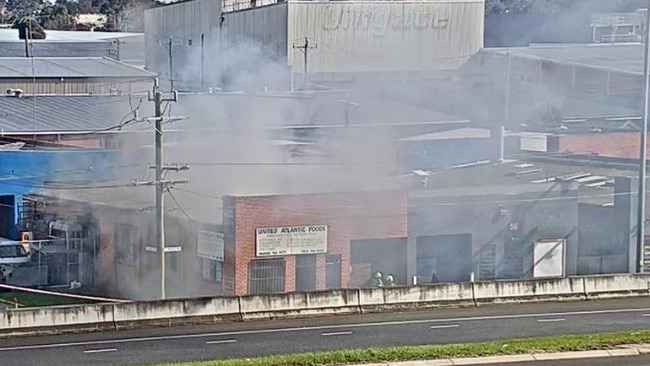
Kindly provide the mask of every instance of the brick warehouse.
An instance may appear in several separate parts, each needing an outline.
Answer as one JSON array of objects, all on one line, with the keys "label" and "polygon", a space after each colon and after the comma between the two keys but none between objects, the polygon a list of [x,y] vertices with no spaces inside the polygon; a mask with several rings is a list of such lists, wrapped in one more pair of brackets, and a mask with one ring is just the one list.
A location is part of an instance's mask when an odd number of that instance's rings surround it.
[{"label": "brick warehouse", "polygon": [[[255,196],[224,196],[223,220],[225,261],[223,270],[224,282],[234,283],[234,293],[238,295],[251,293],[314,290],[350,287],[354,264],[351,260],[351,246],[356,245],[386,249],[385,255],[365,260],[366,265],[355,275],[360,278],[370,277],[371,273],[380,269],[404,268],[402,279],[406,280],[407,195],[406,191],[375,191],[367,192]],[[326,225],[328,229],[326,253],[312,255],[256,256],[256,232],[257,228],[280,227],[293,227],[302,225]],[[370,253],[375,251],[362,249],[361,252]]]}]

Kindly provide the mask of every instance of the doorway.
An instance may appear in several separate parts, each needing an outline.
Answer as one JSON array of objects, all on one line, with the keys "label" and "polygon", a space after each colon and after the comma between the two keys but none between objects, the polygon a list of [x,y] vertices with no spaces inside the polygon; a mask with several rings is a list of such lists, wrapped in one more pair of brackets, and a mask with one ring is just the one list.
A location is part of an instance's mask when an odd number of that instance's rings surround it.
[{"label": "doorway", "polygon": [[341,254],[326,254],[326,289],[341,289],[341,261],[342,257]]},{"label": "doorway", "polygon": [[316,289],[316,263],[317,255],[296,255],[295,275],[295,279],[296,291],[312,291]]},{"label": "doorway", "polygon": [[389,273],[393,275],[396,284],[402,285],[407,283],[407,268],[406,264],[407,252],[406,238],[392,238],[386,239],[355,240],[351,242],[351,258],[352,272],[350,278],[350,287],[363,287],[367,286],[373,274],[380,271],[385,278]]},{"label": "doorway", "polygon": [[445,283],[466,282],[470,280],[470,274],[472,271],[472,245],[471,234],[461,234],[457,235],[429,236],[417,237],[417,269],[418,283]]}]

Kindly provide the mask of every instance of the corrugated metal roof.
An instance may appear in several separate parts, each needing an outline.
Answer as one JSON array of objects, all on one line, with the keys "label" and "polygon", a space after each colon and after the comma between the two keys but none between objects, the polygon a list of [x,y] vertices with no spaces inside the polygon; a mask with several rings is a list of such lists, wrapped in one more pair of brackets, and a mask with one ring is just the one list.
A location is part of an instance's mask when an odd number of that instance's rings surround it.
[{"label": "corrugated metal roof", "polygon": [[[129,103],[128,97],[118,96],[37,96],[35,102],[33,97],[24,97],[20,98],[5,96],[0,98],[0,133],[6,133],[61,132],[83,132],[104,129],[118,124],[131,109]],[[134,106],[138,105],[139,99],[134,97],[133,102]]]},{"label": "corrugated metal roof", "polygon": [[[309,105],[302,100],[284,99],[245,95],[229,95],[181,94],[178,101],[173,107],[175,116],[189,116],[188,120],[179,125],[173,125],[168,128],[168,132],[183,130],[188,128],[199,129],[223,128],[214,124],[224,118],[239,121],[240,126],[255,126],[270,128],[282,128],[287,126],[318,127],[343,127],[344,105],[338,102],[340,95],[324,96],[315,100]],[[13,133],[54,132],[66,133],[92,131],[116,125],[131,111],[128,97],[109,95],[38,95],[35,102],[32,96],[24,96],[20,98],[0,95],[0,130],[7,134]],[[350,113],[350,126],[364,128],[385,125],[401,126],[405,129],[417,128],[413,134],[438,130],[437,122],[451,125],[468,123],[459,118],[385,99],[378,101],[351,94],[349,99],[359,104]],[[135,108],[140,99],[144,100],[140,112],[149,115],[151,106],[145,95],[132,96],[132,103]],[[251,102],[255,104],[258,110],[267,111],[261,115],[250,111]],[[292,139],[296,136],[278,136],[279,139]],[[285,113],[299,111],[290,117]]]},{"label": "corrugated metal roof", "polygon": [[507,53],[513,56],[527,57],[538,59],[554,60],[561,63],[586,66],[610,70],[614,70],[636,74],[642,74],[643,70],[643,57],[644,47],[640,44],[635,43],[633,44],[591,44],[569,45],[548,45],[532,47],[483,49],[481,52],[503,54]]},{"label": "corrugated metal roof", "polygon": [[[617,165],[577,159],[567,156],[558,155],[553,159],[544,158],[516,160],[510,160],[497,164],[482,164],[461,168],[427,172],[429,176],[427,187],[413,192],[412,196],[422,195],[426,196],[434,194],[441,195],[464,195],[471,191],[481,194],[504,192],[506,187],[513,193],[520,193],[536,190],[535,186],[544,186],[544,184],[556,182],[560,178],[575,182],[579,190],[579,201],[583,203],[598,204],[605,204],[613,202],[613,181],[615,177],[635,177],[637,173],[634,168],[628,169]],[[580,182],[580,178],[591,178]],[[414,179],[419,179],[416,175],[412,175]]]},{"label": "corrugated metal roof", "polygon": [[107,58],[99,57],[42,57],[34,57],[32,69],[32,58],[22,57],[2,57],[0,60],[0,78],[10,79],[19,78],[116,78],[143,79],[150,79],[156,76],[154,73]]},{"label": "corrugated metal roof", "polygon": [[485,139],[490,138],[492,132],[488,129],[480,128],[462,128],[460,129],[456,129],[419,135],[400,139],[400,141],[421,141],[444,140],[469,139]]},{"label": "corrugated metal roof", "polygon": [[[142,36],[144,33],[112,32],[98,32],[70,31],[50,30],[46,30],[46,39],[42,40],[32,40],[32,43],[36,44],[60,42],[78,42],[103,41],[112,39],[138,36]],[[15,42],[23,44],[24,40],[19,39],[17,29],[0,29],[0,42]]]},{"label": "corrugated metal roof", "polygon": [[[116,53],[116,45],[114,41],[120,39],[120,61],[134,65],[144,65],[144,36],[138,35],[136,36],[120,37],[104,40],[77,40],[73,39],[60,41],[42,42],[38,42],[34,41],[32,46],[29,53],[35,57],[106,57]],[[8,39],[2,36],[2,29],[0,29],[0,57],[24,57],[25,53],[24,41],[16,39],[16,41]]]}]

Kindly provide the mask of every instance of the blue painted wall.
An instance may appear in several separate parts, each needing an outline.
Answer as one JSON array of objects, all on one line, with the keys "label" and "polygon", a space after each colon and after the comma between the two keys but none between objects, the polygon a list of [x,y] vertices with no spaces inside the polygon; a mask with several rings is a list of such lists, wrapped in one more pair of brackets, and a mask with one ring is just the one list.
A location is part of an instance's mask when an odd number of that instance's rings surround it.
[{"label": "blue painted wall", "polygon": [[2,200],[4,209],[0,209],[0,233],[4,233],[11,238],[17,239],[18,235],[19,206],[23,195],[36,191],[42,187],[45,181],[67,182],[72,183],[81,181],[90,182],[98,182],[111,179],[111,172],[108,168],[114,166],[117,160],[117,152],[104,150],[19,150],[17,151],[0,151],[0,196],[4,197]]}]

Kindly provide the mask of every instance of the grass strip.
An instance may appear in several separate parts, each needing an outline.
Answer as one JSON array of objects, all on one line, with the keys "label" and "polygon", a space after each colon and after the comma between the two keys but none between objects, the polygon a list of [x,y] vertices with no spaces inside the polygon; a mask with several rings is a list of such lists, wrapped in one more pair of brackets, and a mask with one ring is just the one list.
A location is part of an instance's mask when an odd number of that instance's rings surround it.
[{"label": "grass strip", "polygon": [[512,340],[477,343],[392,347],[334,351],[271,356],[247,359],[232,359],[209,361],[200,361],[166,364],[158,366],[301,366],[336,365],[422,360],[503,355],[580,351],[611,349],[621,345],[630,344],[650,343],[650,330],[642,330],[580,335],[568,335],[538,338],[516,339]]},{"label": "grass strip", "polygon": [[[79,299],[61,296],[36,293],[21,291],[13,291],[0,292],[0,302],[8,304],[14,304],[14,298],[17,298],[20,307],[39,307],[65,305],[69,305],[92,304],[96,301]],[[83,295],[90,296],[98,296],[93,288],[85,288],[80,290],[73,290],[65,289],[59,291],[62,293]]]},{"label": "grass strip", "polygon": [[0,298],[4,303],[13,303],[14,296],[17,299],[19,304],[23,305],[25,307],[36,307],[62,305],[72,305],[86,303],[90,303],[88,301],[51,295],[22,292],[7,292],[3,293],[0,293]]}]

